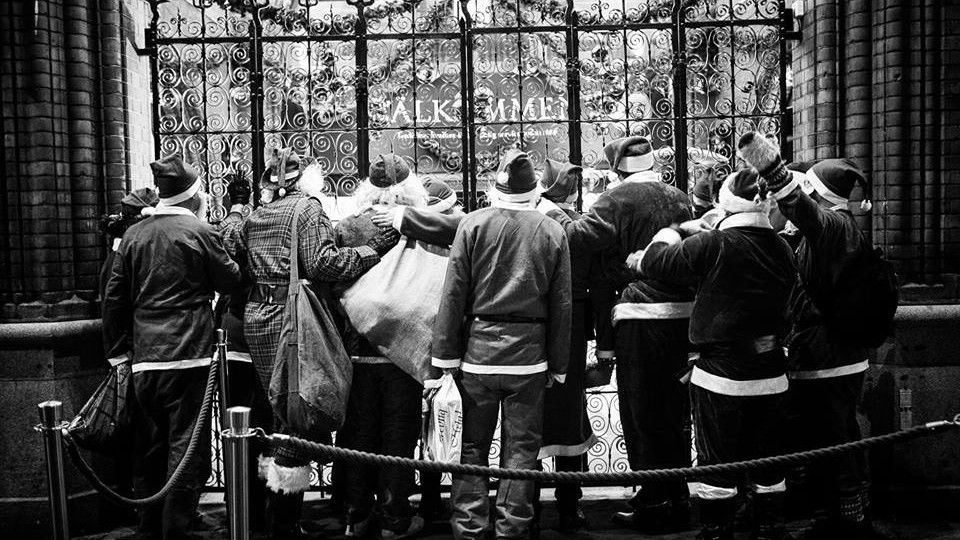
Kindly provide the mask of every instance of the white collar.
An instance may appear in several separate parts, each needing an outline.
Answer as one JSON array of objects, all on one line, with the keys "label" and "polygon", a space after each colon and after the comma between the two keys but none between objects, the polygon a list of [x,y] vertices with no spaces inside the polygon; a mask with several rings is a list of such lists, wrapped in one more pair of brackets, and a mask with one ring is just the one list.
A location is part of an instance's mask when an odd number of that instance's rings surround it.
[{"label": "white collar", "polygon": [[532,211],[537,211],[535,201],[519,202],[521,203],[505,201],[498,199],[491,199],[491,207],[515,210]]},{"label": "white collar", "polygon": [[752,227],[763,228],[772,230],[772,226],[770,222],[769,217],[766,213],[758,212],[740,212],[742,213],[731,214],[724,218],[718,223],[716,228],[720,230],[737,227]]},{"label": "white collar", "polygon": [[647,170],[634,173],[622,179],[624,183],[631,182],[660,182],[661,178],[660,174],[652,170]]},{"label": "white collar", "polygon": [[195,213],[188,209],[180,206],[170,206],[160,203],[156,208],[154,216],[167,215],[181,215],[190,216],[198,219]]},{"label": "white collar", "polygon": [[119,248],[121,242],[121,238],[114,238],[113,240],[112,247],[112,251],[117,251]]}]

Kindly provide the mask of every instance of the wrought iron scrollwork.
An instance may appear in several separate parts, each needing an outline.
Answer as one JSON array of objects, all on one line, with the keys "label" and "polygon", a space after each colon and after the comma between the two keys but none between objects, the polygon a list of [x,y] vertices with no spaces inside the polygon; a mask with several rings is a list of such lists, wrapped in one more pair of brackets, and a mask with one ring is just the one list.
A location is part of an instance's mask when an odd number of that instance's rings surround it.
[{"label": "wrought iron scrollwork", "polygon": [[[593,200],[614,180],[601,167],[605,143],[633,133],[649,137],[655,148],[655,166],[664,181],[682,187],[701,181],[719,181],[739,166],[734,148],[738,136],[750,129],[778,135],[783,132],[785,79],[783,0],[272,0],[150,0],[154,15],[149,41],[155,49],[153,86],[155,103],[154,128],[160,154],[176,153],[198,168],[213,198],[213,217],[224,216],[225,183],[236,176],[252,182],[262,170],[263,148],[290,146],[315,158],[325,171],[331,193],[348,197],[366,174],[365,155],[395,151],[409,161],[422,178],[443,180],[460,193],[469,210],[483,204],[502,155],[508,148],[523,147],[540,167],[545,159],[579,159],[585,167],[582,193],[586,202]],[[591,413],[602,441],[588,455],[592,471],[627,468],[613,387],[590,395]],[[317,482],[329,482],[329,470],[318,471]]]}]

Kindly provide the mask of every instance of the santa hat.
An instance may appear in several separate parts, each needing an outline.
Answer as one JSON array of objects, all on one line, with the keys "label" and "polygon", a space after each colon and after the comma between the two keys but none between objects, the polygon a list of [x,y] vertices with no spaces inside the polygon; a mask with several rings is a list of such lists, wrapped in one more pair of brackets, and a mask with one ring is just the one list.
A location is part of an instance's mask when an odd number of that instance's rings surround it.
[{"label": "santa hat", "polygon": [[180,157],[174,155],[165,157],[150,164],[154,177],[154,181],[159,191],[159,202],[167,206],[177,205],[193,197],[201,188],[198,171],[190,165],[183,162]]},{"label": "santa hat", "polygon": [[276,189],[285,189],[295,184],[300,178],[304,167],[302,158],[290,148],[274,148],[271,155],[266,161],[266,168],[261,179],[261,186]]},{"label": "santa hat", "polygon": [[518,203],[532,201],[536,195],[537,181],[533,164],[529,157],[526,153],[516,149],[511,149],[505,153],[501,159],[494,187],[499,199],[505,202]]},{"label": "santa hat", "polygon": [[583,167],[567,162],[561,162],[550,159],[546,159],[544,170],[539,183],[542,197],[554,202],[565,202],[572,194],[576,193]]},{"label": "santa hat", "polygon": [[369,171],[369,178],[371,183],[378,188],[387,188],[402,182],[410,175],[410,169],[406,162],[399,156],[391,153],[389,154],[381,154],[370,164]]},{"label": "santa hat", "polygon": [[140,188],[130,192],[121,199],[121,213],[125,216],[133,217],[152,214],[155,206],[157,206],[159,199],[155,191],[150,188]]},{"label": "santa hat", "polygon": [[863,199],[860,205],[862,210],[867,211],[872,210],[872,204],[870,200],[869,187],[865,176],[855,164],[849,159],[826,159],[814,163],[806,173],[806,177],[809,182],[809,188],[815,191],[826,200],[836,205],[844,205],[848,204],[851,192],[855,186],[860,185],[863,190]]},{"label": "santa hat", "polygon": [[756,169],[750,168],[731,173],[724,181],[719,192],[719,202],[718,207],[728,214],[732,214],[752,212],[769,213],[772,204],[769,199],[765,183]]},{"label": "santa hat", "polygon": [[654,165],[654,157],[652,145],[647,138],[640,136],[631,136],[614,140],[606,145],[604,149],[605,156],[613,171],[628,174],[652,169]]},{"label": "santa hat", "polygon": [[714,207],[716,192],[712,178],[706,177],[705,178],[701,178],[696,181],[691,192],[695,205],[703,207]]},{"label": "santa hat", "polygon": [[424,185],[428,196],[428,205],[429,209],[439,212],[445,212],[454,206],[457,202],[457,194],[447,184],[439,180],[432,180]]}]

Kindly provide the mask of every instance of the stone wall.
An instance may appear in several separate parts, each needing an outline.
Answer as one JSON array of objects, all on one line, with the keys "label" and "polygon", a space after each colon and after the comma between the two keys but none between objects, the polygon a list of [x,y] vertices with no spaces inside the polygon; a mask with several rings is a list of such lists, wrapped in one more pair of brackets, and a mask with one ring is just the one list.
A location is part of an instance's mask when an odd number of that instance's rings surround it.
[{"label": "stone wall", "polygon": [[890,0],[799,0],[792,5],[802,14],[802,40],[793,45],[794,95],[794,157],[798,160],[850,157],[866,171],[873,183],[873,216],[860,215],[861,221],[907,281],[936,283],[945,275],[960,273],[960,132],[956,128],[960,119],[960,6],[957,2]]}]

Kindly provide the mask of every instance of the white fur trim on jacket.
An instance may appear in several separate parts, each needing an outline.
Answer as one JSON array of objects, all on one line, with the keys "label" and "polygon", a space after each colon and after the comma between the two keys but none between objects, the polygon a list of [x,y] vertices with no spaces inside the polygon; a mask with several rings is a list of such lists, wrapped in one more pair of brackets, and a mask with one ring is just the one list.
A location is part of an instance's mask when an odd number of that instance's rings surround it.
[{"label": "white fur trim on jacket", "polygon": [[769,219],[768,214],[755,212],[740,213],[732,214],[721,220],[717,225],[717,230],[723,230],[735,227],[754,227],[772,229],[772,225]]},{"label": "white fur trim on jacket", "polygon": [[276,493],[286,494],[301,493],[309,489],[311,469],[310,465],[297,467],[285,467],[277,465],[274,457],[265,457],[261,455],[258,459],[258,468],[259,476],[266,481],[267,487]]}]

